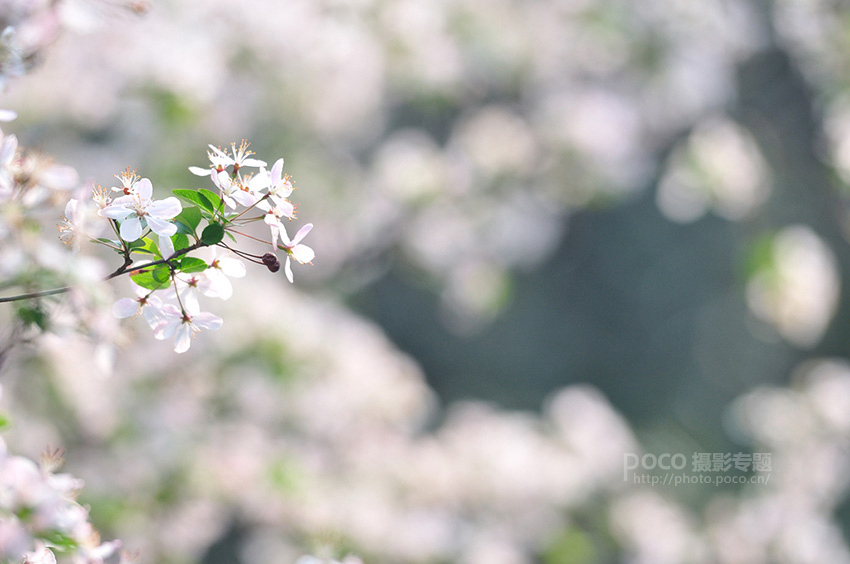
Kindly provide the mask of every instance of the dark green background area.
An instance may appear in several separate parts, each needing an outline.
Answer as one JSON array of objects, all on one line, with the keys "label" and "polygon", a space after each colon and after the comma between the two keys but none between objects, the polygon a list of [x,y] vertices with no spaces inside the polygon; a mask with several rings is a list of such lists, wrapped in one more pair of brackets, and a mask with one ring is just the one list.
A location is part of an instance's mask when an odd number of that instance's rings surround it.
[{"label": "dark green background area", "polygon": [[[822,343],[813,350],[801,350],[775,336],[748,312],[745,295],[747,265],[760,237],[792,224],[806,224],[831,246],[837,257],[846,287],[850,263],[848,244],[840,232],[843,210],[838,185],[816,155],[822,130],[808,89],[786,53],[773,49],[755,56],[738,67],[738,100],[727,112],[752,132],[768,162],[772,179],[770,199],[752,218],[733,223],[710,214],[693,223],[682,225],[665,220],[655,204],[654,183],[629,201],[600,209],[579,211],[570,217],[565,235],[553,256],[535,272],[517,274],[510,305],[489,327],[471,337],[458,336],[445,328],[438,316],[438,296],[417,282],[416,275],[400,263],[354,300],[355,306],[382,325],[393,340],[421,363],[431,383],[445,401],[463,398],[484,398],[510,408],[539,409],[548,393],[568,384],[585,382],[598,386],[639,432],[664,426],[677,428],[708,450],[730,445],[721,414],[731,400],[757,385],[786,384],[796,364],[814,355],[847,355],[850,351],[850,316],[845,289],[839,312]],[[658,154],[660,170],[666,154]]]}]

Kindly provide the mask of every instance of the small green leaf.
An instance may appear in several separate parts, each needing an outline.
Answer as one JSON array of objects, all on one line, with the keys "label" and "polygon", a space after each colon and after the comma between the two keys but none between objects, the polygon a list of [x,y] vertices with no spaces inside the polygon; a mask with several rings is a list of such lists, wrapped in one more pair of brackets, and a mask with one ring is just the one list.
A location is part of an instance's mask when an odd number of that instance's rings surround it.
[{"label": "small green leaf", "polygon": [[7,414],[0,412],[0,431],[2,431],[10,427],[11,425],[11,420]]},{"label": "small green leaf", "polygon": [[202,231],[201,240],[205,245],[214,245],[220,242],[224,235],[224,229],[219,223],[211,223]]},{"label": "small green leaf", "polygon": [[201,272],[207,269],[209,265],[204,260],[194,257],[184,257],[180,263],[179,269],[181,272],[188,273]]},{"label": "small green leaf", "polygon": [[159,265],[153,270],[152,275],[155,280],[161,283],[167,282],[170,278],[170,269],[167,265]]},{"label": "small green leaf", "polygon": [[199,189],[199,193],[207,198],[214,205],[216,210],[223,211],[224,203],[219,195],[207,189],[202,188]]},{"label": "small green leaf", "polygon": [[78,543],[70,536],[59,531],[48,531],[42,533],[38,536],[52,545],[52,548],[60,552],[65,552],[73,550],[78,547]]},{"label": "small green leaf", "polygon": [[174,218],[178,229],[178,233],[193,234],[200,222],[202,217],[200,209],[194,206],[184,207],[180,214]]},{"label": "small green leaf", "polygon": [[179,233],[171,237],[175,251],[178,251],[190,246],[190,241],[188,235],[181,233]]},{"label": "small green leaf", "polygon": [[47,330],[48,326],[48,314],[39,306],[37,302],[33,302],[34,305],[19,306],[16,312],[19,319],[27,326],[34,325],[43,331]]},{"label": "small green leaf", "polygon": [[130,275],[131,279],[137,284],[145,289],[154,290],[160,289],[167,284],[170,278],[170,270],[168,266],[164,265],[159,265],[151,270],[144,270],[136,272]]},{"label": "small green leaf", "polygon": [[143,238],[128,244],[133,252],[148,254],[152,255],[157,259],[163,258],[157,244],[152,241],[154,240],[147,238]]},{"label": "small green leaf", "polygon": [[[173,194],[185,200],[195,204],[211,213],[215,213],[216,208],[212,201],[200,191],[184,189],[173,189]],[[207,189],[206,192],[210,192]]]}]

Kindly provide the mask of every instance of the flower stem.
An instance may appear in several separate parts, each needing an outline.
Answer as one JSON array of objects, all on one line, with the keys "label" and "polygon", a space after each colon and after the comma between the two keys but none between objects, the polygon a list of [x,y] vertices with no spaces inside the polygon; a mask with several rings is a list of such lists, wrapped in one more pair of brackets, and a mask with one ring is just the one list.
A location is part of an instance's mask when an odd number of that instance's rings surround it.
[{"label": "flower stem", "polygon": [[[176,252],[168,258],[150,262],[141,265],[131,266],[133,260],[128,256],[125,257],[125,263],[113,272],[104,278],[104,281],[108,280],[143,269],[162,264],[168,264],[176,258],[199,248],[209,246],[201,241],[199,241],[194,244],[187,247]],[[30,299],[35,299],[68,292],[74,288],[73,285],[59,288],[5,297],[0,297],[0,303],[6,303]]]}]

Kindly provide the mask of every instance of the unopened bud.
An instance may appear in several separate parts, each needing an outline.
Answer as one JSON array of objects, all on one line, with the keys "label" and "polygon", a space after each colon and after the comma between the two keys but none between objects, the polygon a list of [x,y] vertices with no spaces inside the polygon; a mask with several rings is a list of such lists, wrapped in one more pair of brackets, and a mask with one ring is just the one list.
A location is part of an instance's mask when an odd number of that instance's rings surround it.
[{"label": "unopened bud", "polygon": [[267,253],[263,255],[262,260],[263,264],[272,272],[277,272],[280,268],[280,263],[276,255],[272,253]]}]

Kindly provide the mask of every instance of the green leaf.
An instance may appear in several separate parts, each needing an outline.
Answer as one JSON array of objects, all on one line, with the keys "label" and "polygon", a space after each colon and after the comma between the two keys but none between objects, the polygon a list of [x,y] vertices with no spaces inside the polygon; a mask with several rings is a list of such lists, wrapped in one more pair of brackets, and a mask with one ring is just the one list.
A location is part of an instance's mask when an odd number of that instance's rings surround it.
[{"label": "green leaf", "polygon": [[184,257],[180,263],[179,269],[181,272],[188,273],[201,272],[207,269],[209,265],[204,260],[194,257]]},{"label": "green leaf", "polygon": [[46,531],[37,536],[51,544],[53,549],[62,552],[72,551],[78,547],[78,543],[70,536],[59,531]]},{"label": "green leaf", "polygon": [[214,205],[216,210],[223,211],[224,205],[223,201],[219,195],[207,189],[203,188],[199,189],[199,193],[207,198]]},{"label": "green leaf", "polygon": [[159,289],[168,284],[170,277],[170,270],[168,266],[164,265],[158,265],[152,269],[139,271],[130,275],[130,278],[137,284],[145,289],[154,290]]},{"label": "green leaf", "polygon": [[11,420],[7,414],[0,412],[0,431],[2,431],[10,427],[11,425]]},{"label": "green leaf", "polygon": [[220,242],[224,235],[224,228],[219,223],[211,223],[202,231],[201,240],[205,245],[214,245]]},{"label": "green leaf", "polygon": [[129,244],[130,247],[133,252],[148,254],[152,255],[156,258],[159,259],[163,258],[161,252],[155,242],[154,244],[153,239],[145,238],[133,242]]},{"label": "green leaf", "polygon": [[201,210],[193,205],[188,207],[184,207],[181,213],[174,218],[178,229],[178,233],[189,234],[194,234],[195,229],[197,228],[202,218]]},{"label": "green leaf", "polygon": [[216,209],[215,204],[207,197],[201,191],[212,193],[207,190],[200,189],[199,191],[186,189],[174,189],[171,193],[187,201],[195,204],[211,213],[215,213]]},{"label": "green leaf", "polygon": [[37,302],[34,302],[34,305],[29,305],[19,306],[16,312],[19,319],[27,326],[34,325],[43,331],[47,330],[49,321],[47,313],[41,308]]},{"label": "green leaf", "polygon": [[170,269],[167,265],[159,265],[154,269],[152,273],[154,280],[163,283],[169,281],[170,277]]},{"label": "green leaf", "polygon": [[171,237],[175,251],[178,251],[190,246],[190,241],[188,235],[181,233],[179,233]]}]

